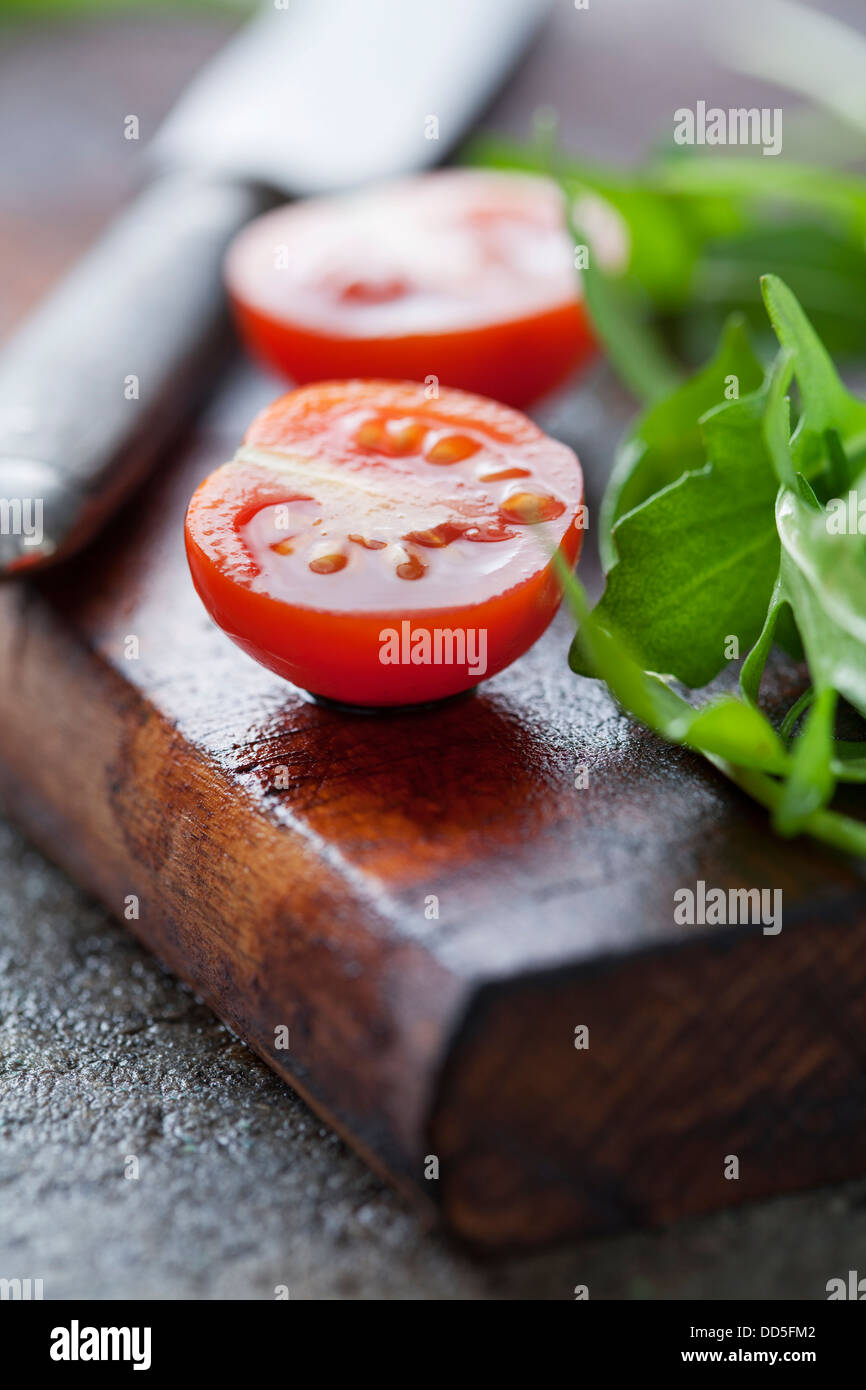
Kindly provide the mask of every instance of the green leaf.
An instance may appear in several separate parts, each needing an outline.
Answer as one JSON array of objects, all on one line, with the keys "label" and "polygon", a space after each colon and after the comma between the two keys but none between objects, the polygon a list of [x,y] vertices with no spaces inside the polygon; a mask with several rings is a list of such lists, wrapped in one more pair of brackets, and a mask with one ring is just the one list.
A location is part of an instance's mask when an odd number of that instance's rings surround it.
[{"label": "green leaf", "polygon": [[[666,739],[696,749],[771,812],[776,830],[788,836],[806,832],[835,847],[866,857],[866,824],[827,810],[838,780],[866,783],[866,744],[846,745],[834,740],[835,710],[840,694],[866,717],[866,470],[855,480],[846,497],[823,504],[815,490],[847,484],[866,441],[866,407],[847,392],[823,346],[788,288],[770,277],[764,288],[782,348],[769,379],[744,399],[711,408],[699,420],[705,463],[682,473],[618,516],[614,504],[614,557],[603,598],[591,613],[580,585],[560,562],[565,590],[579,625],[569,658],[575,671],[604,679],[622,707]],[[788,643],[793,625],[809,663],[812,685],[790,709],[782,727],[786,737],[804,719],[791,752],[756,704],[766,657],[777,634]],[[668,687],[659,672],[693,685],[706,684],[725,662],[729,637],[755,642],[740,674],[743,699],[727,696],[697,710]],[[794,366],[804,407],[792,439],[787,391]],[[636,488],[641,473],[634,457],[616,495],[631,478]],[[671,467],[682,466],[685,453],[670,448]],[[663,420],[668,401],[655,409]]]},{"label": "green leaf", "polygon": [[765,444],[779,483],[794,486],[796,476],[790,444],[791,435],[790,420],[790,403],[785,394],[790,383],[794,356],[788,348],[783,348],[775,365],[768,388],[767,400],[762,427]]},{"label": "green leaf", "polygon": [[839,353],[862,355],[866,344],[866,262],[861,235],[853,242],[849,234],[812,224],[786,224],[775,220],[733,237],[710,239],[702,246],[690,287],[690,313],[738,309],[751,315],[755,327],[763,327],[763,315],[757,320],[756,286],[769,269],[791,288],[826,344]]},{"label": "green leaf", "polygon": [[836,430],[843,442],[853,441],[855,449],[866,447],[866,405],[851,394],[844,386],[829,354],[788,286],[776,276],[766,275],[761,282],[767,310],[780,343],[792,353],[803,404],[803,414],[808,420],[808,428],[820,434],[829,429]]},{"label": "green leaf", "polygon": [[617,557],[610,534],[617,519],[689,471],[701,468],[706,461],[699,421],[704,414],[726,401],[726,394],[735,378],[740,396],[757,390],[763,378],[763,368],[754,353],[742,317],[733,315],[725,327],[715,357],[690,379],[641,415],[619,447],[600,511],[600,544],[604,569],[610,569]]},{"label": "green leaf", "polygon": [[584,673],[603,679],[626,711],[669,741],[685,745],[705,754],[737,762],[743,766],[775,773],[785,772],[789,756],[767,717],[735,697],[725,696],[697,710],[657,677],[643,670],[623,637],[602,627],[596,611],[590,612],[583,590],[568,569],[560,563],[560,572],[566,580],[566,596],[579,626],[574,645],[579,654]]},{"label": "green leaf", "polygon": [[756,768],[772,773],[785,774],[789,761],[787,751],[772,725],[763,713],[754,706],[729,695],[698,710],[690,723],[684,742],[699,751],[717,756],[743,767]]},{"label": "green leaf", "polygon": [[[830,687],[844,696],[860,713],[866,715],[866,537],[857,530],[838,530],[850,519],[848,509],[837,520],[832,509],[813,506],[797,489],[781,489],[776,508],[776,523],[781,543],[780,596],[790,603],[808,662],[813,684],[820,690]],[[855,518],[866,517],[866,474],[853,489],[852,514]]]},{"label": "green leaf", "polygon": [[708,465],[684,476],[620,518],[613,533],[619,559],[609,572],[605,592],[596,610],[601,625],[626,634],[647,670],[673,675],[689,686],[703,686],[721,670],[731,654],[728,639],[736,636],[740,650],[749,648],[761,630],[778,570],[778,542],[772,512],[778,487],[763,437],[762,426],[768,394],[766,388],[710,412],[703,421]]},{"label": "green leaf", "polygon": [[[583,588],[560,556],[556,562],[568,603],[580,627],[576,640],[583,658],[595,676],[604,680],[623,708],[670,742],[681,742],[691,732],[695,748],[702,736],[700,718],[706,714],[703,753],[719,770],[770,811],[777,811],[785,786],[759,767],[746,765],[750,747],[754,752],[756,737],[763,747],[764,732],[759,724],[744,725],[738,738],[735,726],[735,716],[695,711],[688,703],[642,669],[621,638],[601,628],[595,613],[590,611]],[[821,808],[808,815],[801,828],[821,841],[846,852],[866,857],[866,824]],[[709,746],[722,743],[721,732],[727,734],[723,747],[743,758],[743,763],[720,755]],[[769,758],[775,761],[778,757],[771,730],[766,742]]]},{"label": "green leaf", "polygon": [[695,234],[676,206],[669,199],[647,185],[641,176],[605,171],[569,159],[559,163],[558,173],[567,197],[572,218],[579,223],[581,219],[581,202],[588,194],[602,199],[616,211],[624,224],[629,240],[629,255],[626,269],[628,277],[655,305],[679,305],[686,298],[699,247]]},{"label": "green leaf", "polygon": [[692,711],[687,703],[655,676],[645,671],[621,635],[610,632],[597,620],[597,610],[591,612],[583,589],[561,557],[557,555],[556,563],[565,586],[565,596],[578,625],[570,659],[581,674],[603,679],[615,697],[628,712],[651,728],[668,737],[673,737],[688,726]]},{"label": "green leaf", "polygon": [[834,775],[839,781],[866,782],[866,741],[847,741],[836,740],[833,745],[833,756],[831,766]]},{"label": "green leaf", "polygon": [[740,674],[740,689],[748,702],[757,707],[763,673],[774,641],[777,625],[782,611],[787,605],[787,600],[782,593],[778,578],[769,603],[767,614],[759,636],[744,662]]},{"label": "green leaf", "polygon": [[780,737],[787,743],[791,740],[797,725],[802,717],[815,701],[816,695],[814,688],[810,684],[801,694],[788,709],[778,729]]},{"label": "green leaf", "polygon": [[[866,181],[861,175],[780,160],[754,159],[714,151],[709,157],[705,154],[682,154],[659,161],[647,171],[647,178],[656,189],[698,200],[713,198],[754,208],[757,203],[771,200],[776,208],[781,203],[824,212],[834,224],[846,230],[853,243],[866,238]],[[752,211],[751,226],[759,224],[761,213]]]},{"label": "green leaf", "polygon": [[827,457],[826,480],[827,487],[832,496],[839,497],[849,489],[855,480],[851,462],[848,458],[836,429],[824,429],[824,441]]},{"label": "green leaf", "polygon": [[810,815],[829,803],[835,787],[835,777],[832,769],[834,721],[837,698],[835,690],[827,688],[818,692],[806,718],[803,730],[794,744],[790,770],[773,817],[775,828],[782,834],[788,836],[799,833]]}]

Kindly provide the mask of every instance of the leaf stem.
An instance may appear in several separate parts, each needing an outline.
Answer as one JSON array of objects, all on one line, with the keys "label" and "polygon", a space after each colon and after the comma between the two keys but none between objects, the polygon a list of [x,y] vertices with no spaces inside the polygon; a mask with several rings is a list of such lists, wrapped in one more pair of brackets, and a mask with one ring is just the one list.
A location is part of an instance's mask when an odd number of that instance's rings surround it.
[{"label": "leaf stem", "polygon": [[815,696],[814,688],[810,685],[801,695],[788,711],[779,727],[779,734],[786,742],[790,742],[791,735],[798,720],[801,716],[813,703]]},{"label": "leaf stem", "polygon": [[[813,812],[803,820],[800,833],[805,833],[835,849],[866,858],[866,824],[836,812],[821,809]],[[710,754],[704,754],[725,776],[770,811],[775,811],[782,797],[783,785],[762,772],[740,767]]]}]

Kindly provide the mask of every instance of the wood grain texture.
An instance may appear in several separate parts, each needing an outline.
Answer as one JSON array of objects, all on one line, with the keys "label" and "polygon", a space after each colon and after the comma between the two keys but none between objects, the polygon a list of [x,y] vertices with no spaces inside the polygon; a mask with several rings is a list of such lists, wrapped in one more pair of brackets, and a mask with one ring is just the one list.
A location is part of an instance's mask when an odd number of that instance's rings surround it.
[{"label": "wood grain texture", "polygon": [[[141,916],[128,925],[377,1166],[443,1213],[450,1228],[482,1246],[525,1245],[575,1232],[653,1221],[865,1171],[864,1059],[866,912],[862,871],[813,845],[774,841],[762,813],[688,752],[667,749],[624,719],[597,685],[572,677],[565,663],[570,627],[563,616],[528,656],[466,700],[430,712],[362,718],[317,707],[248,660],[210,624],[189,583],[182,547],[182,514],[195,483],[230,454],[253,411],[278,388],[239,366],[190,440],[86,556],[34,583],[0,590],[0,792],[6,805],[50,853],[122,917],[128,896],[138,897]],[[769,887],[783,890],[783,933],[676,926],[672,894],[700,878],[720,887]],[[550,418],[581,454],[595,496],[622,416],[617,396],[596,380]],[[514,124],[548,86],[562,87],[563,35],[545,38],[494,123]],[[23,284],[39,277],[28,238],[16,235]],[[725,1155],[740,1156],[740,1182],[723,1179]],[[797,673],[779,669],[775,693],[790,694]],[[440,1157],[439,1181],[424,1180],[427,1154]],[[590,1050],[574,1049],[574,1028],[589,1026]],[[275,1049],[277,1026],[290,1027],[290,1050]],[[424,916],[428,895],[439,898],[439,920]],[[125,659],[127,636],[138,638],[139,658]],[[575,787],[576,768],[589,769],[588,788]],[[599,103],[597,70],[583,66]]]},{"label": "wood grain texture", "polygon": [[[45,847],[121,916],[130,893],[141,903],[133,929],[378,1166],[442,1204],[450,1226],[481,1244],[518,1244],[631,1221],[660,1220],[728,1201],[861,1171],[866,1159],[862,1114],[866,918],[860,873],[813,846],[772,841],[761,813],[688,754],[667,749],[628,723],[594,684],[575,680],[565,665],[568,625],[560,621],[526,659],[466,700],[431,712],[369,718],[318,708],[246,659],[210,624],[188,582],[181,541],[184,504],[197,478],[226,455],[231,408],[246,418],[248,393],[271,388],[241,373],[233,405],[201,429],[186,458],[81,561],[0,596],[0,780],[5,801]],[[782,888],[785,926],[777,938],[745,926],[717,930],[673,924],[673,891],[700,878],[718,886]],[[725,1154],[739,1155],[744,1176],[736,1185],[722,1177]],[[440,1156],[440,1182],[423,1180],[425,1155]],[[576,1025],[590,1027],[589,1051],[573,1048]],[[290,1027],[290,1051],[275,1050],[275,1028]],[[439,920],[424,917],[428,894],[439,898]],[[139,659],[124,658],[128,636],[139,639]],[[589,788],[574,787],[579,766],[589,768]]]}]

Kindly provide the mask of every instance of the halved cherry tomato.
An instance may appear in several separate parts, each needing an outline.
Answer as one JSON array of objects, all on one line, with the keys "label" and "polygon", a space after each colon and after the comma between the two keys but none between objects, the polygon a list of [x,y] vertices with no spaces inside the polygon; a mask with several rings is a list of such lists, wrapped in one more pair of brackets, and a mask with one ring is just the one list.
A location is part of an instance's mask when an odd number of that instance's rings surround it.
[{"label": "halved cherry tomato", "polygon": [[308,691],[350,704],[380,706],[425,702],[466,690],[517,659],[547,628],[562,595],[552,556],[558,551],[573,565],[579,552],[583,529],[582,474],[575,454],[512,409],[463,392],[445,391],[434,401],[415,383],[352,381],[320,384],[284,395],[256,418],[234,460],[209,475],[191,499],[186,521],[187,552],[194,583],[211,616],[249,655]]},{"label": "halved cherry tomato", "polygon": [[241,334],[255,356],[297,382],[356,377],[428,380],[476,392],[523,408],[559,384],[594,353],[595,344],[579,291],[572,244],[566,232],[561,192],[552,181],[537,177],[468,169],[435,172],[359,193],[289,205],[263,215],[245,228],[230,247],[226,262],[226,282]]}]

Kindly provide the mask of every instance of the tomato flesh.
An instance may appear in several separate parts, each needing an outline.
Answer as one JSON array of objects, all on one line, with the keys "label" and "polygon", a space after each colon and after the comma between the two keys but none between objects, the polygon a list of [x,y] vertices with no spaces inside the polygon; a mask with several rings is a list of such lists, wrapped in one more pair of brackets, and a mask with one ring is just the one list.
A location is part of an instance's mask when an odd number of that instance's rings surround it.
[{"label": "tomato flesh", "polygon": [[266,213],[240,232],[226,258],[226,283],[240,333],[255,357],[298,383],[350,377],[429,379],[524,407],[552,389],[595,354],[595,343],[580,293],[571,242],[565,228],[561,193],[551,180],[475,169],[434,172],[368,191],[290,205]]},{"label": "tomato flesh", "polygon": [[253,422],[235,459],[209,475],[192,498],[186,520],[186,547],[195,586],[213,619],[250,655],[307,691],[355,705],[400,705],[432,700],[465,690],[504,668],[524,652],[549,624],[562,594],[551,555],[558,550],[572,565],[578,556],[583,526],[582,475],[575,455],[515,411],[459,391],[444,391],[433,401],[414,383],[352,381],[319,384],[284,395]]}]

